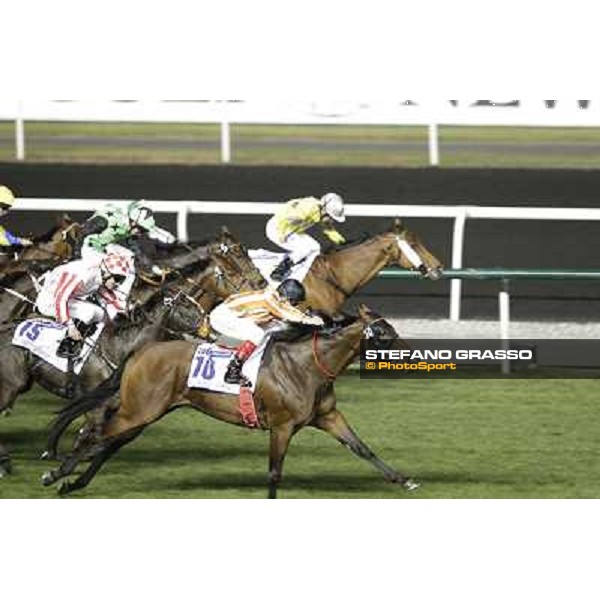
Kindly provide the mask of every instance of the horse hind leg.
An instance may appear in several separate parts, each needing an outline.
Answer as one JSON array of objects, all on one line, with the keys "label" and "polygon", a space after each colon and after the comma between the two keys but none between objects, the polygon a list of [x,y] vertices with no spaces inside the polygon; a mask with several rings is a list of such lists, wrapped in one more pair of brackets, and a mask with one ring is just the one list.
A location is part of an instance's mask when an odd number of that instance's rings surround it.
[{"label": "horse hind leg", "polygon": [[58,491],[59,495],[64,496],[69,494],[74,491],[85,488],[90,482],[105,462],[123,446],[134,440],[142,432],[142,428],[127,432],[118,438],[105,441],[99,451],[92,459],[87,469],[76,479],[72,482],[66,481],[62,483]]},{"label": "horse hind leg", "polygon": [[106,424],[101,438],[90,435],[86,443],[82,443],[79,447],[68,455],[58,467],[44,473],[41,479],[43,485],[48,486],[71,474],[80,462],[91,457],[89,468],[73,483],[65,483],[58,492],[64,494],[86,486],[105,461],[123,445],[134,439],[147,425],[138,417],[133,420],[125,417],[118,411]]}]

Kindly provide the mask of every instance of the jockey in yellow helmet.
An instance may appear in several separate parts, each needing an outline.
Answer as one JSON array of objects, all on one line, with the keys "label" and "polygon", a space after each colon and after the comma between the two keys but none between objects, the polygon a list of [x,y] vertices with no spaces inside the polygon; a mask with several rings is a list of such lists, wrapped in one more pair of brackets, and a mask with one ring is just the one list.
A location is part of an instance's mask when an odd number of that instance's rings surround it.
[{"label": "jockey in yellow helmet", "polygon": [[320,244],[312,237],[304,232],[318,223],[322,225],[324,235],[335,244],[341,244],[345,242],[345,238],[334,228],[333,221],[340,222],[345,222],[344,203],[342,197],[335,193],[328,193],[320,198],[310,197],[292,199],[278,209],[268,222],[266,228],[266,235],[272,242],[286,250],[288,254],[285,258],[274,270],[271,274],[271,278],[277,281],[285,279],[290,272],[293,265],[307,259],[312,255],[320,252]]},{"label": "jockey in yellow helmet", "polygon": [[[21,246],[31,246],[33,242],[26,238],[22,238],[13,234],[0,225],[0,247]],[[0,186],[0,217],[6,215],[14,205],[15,198],[11,190],[5,186]]]}]

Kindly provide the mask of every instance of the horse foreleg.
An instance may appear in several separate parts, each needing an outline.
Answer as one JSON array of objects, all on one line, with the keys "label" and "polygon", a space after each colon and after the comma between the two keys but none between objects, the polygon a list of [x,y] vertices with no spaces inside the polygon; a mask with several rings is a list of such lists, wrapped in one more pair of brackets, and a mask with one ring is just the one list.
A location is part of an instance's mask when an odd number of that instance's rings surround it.
[{"label": "horse foreleg", "polygon": [[268,474],[269,484],[269,499],[276,499],[278,486],[281,480],[284,459],[293,433],[293,429],[291,425],[286,425],[271,429],[270,434],[269,472]]},{"label": "horse foreleg", "polygon": [[11,466],[10,457],[5,447],[0,443],[0,478],[10,474],[12,470]]},{"label": "horse foreleg", "polygon": [[9,351],[3,353],[2,362],[2,372],[0,378],[0,414],[8,415],[10,412],[18,395],[28,390],[31,384],[29,372],[26,365],[25,352],[19,348],[11,347]]},{"label": "horse foreleg", "polygon": [[376,456],[374,452],[359,438],[349,425],[341,412],[333,410],[328,413],[317,417],[311,425],[330,434],[346,447],[359,457],[366,460],[383,473],[386,480],[391,482],[400,484],[406,489],[411,491],[419,487],[419,485],[406,476],[392,468]]}]

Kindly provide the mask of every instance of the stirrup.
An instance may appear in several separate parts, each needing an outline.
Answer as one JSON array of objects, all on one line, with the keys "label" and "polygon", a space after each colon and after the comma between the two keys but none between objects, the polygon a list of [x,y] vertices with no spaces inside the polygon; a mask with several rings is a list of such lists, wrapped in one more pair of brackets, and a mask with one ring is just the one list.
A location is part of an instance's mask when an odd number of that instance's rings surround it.
[{"label": "stirrup", "polygon": [[227,370],[224,377],[224,382],[231,384],[240,384],[244,378],[242,374],[243,363],[239,358],[234,358],[232,362],[228,366]]},{"label": "stirrup", "polygon": [[270,273],[270,278],[275,281],[282,281],[286,279],[292,271],[293,263],[289,257],[287,257],[282,261],[281,261],[277,267]]},{"label": "stirrup", "polygon": [[72,338],[64,338],[60,343],[57,349],[56,353],[58,357],[65,358],[77,358],[80,354],[83,345],[82,341],[73,340]]}]

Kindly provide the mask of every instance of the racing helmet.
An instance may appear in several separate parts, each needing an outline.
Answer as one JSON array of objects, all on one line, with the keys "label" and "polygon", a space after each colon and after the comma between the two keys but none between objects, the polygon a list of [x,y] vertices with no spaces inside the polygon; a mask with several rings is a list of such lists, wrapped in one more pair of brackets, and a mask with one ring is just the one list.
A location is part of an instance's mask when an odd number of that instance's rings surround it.
[{"label": "racing helmet", "polygon": [[321,204],[326,214],[336,221],[341,222],[345,222],[344,203],[343,199],[338,193],[328,193],[321,197]]},{"label": "racing helmet", "polygon": [[13,193],[8,187],[4,186],[0,186],[0,205],[3,205],[8,208],[13,207],[15,199]]},{"label": "racing helmet", "polygon": [[306,299],[306,294],[305,289],[302,283],[294,279],[285,279],[277,288],[277,293],[288,300],[292,304],[298,304]]},{"label": "racing helmet", "polygon": [[149,231],[155,227],[155,223],[154,214],[152,210],[144,200],[132,202],[128,207],[128,216],[133,227],[137,226],[147,231]]}]

